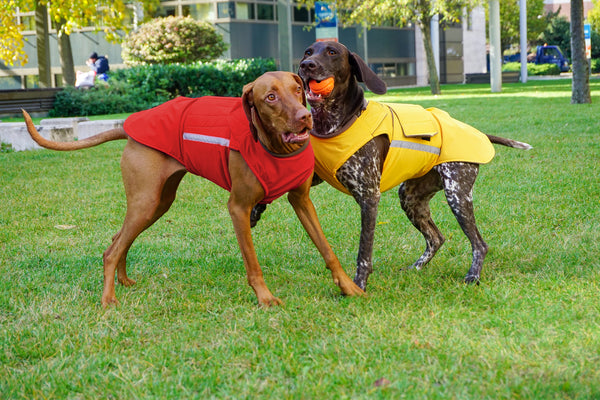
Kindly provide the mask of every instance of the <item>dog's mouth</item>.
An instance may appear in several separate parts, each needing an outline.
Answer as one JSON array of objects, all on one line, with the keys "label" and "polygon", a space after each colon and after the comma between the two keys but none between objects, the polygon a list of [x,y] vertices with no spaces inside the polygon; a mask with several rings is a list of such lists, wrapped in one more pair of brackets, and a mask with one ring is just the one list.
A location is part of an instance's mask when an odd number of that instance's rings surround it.
[{"label": "dog's mouth", "polygon": [[304,142],[309,139],[310,135],[310,128],[306,128],[299,132],[287,132],[282,134],[282,139],[284,143],[300,143]]},{"label": "dog's mouth", "polygon": [[307,82],[306,89],[307,100],[312,103],[318,103],[323,101],[326,97],[330,95],[333,90],[335,84],[333,76],[321,80],[309,78]]}]

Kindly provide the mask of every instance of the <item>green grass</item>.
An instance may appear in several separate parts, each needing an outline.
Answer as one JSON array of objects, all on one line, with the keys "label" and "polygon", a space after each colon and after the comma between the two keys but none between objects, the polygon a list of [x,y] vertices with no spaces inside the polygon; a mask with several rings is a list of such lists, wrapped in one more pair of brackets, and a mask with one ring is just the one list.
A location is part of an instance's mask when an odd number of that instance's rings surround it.
[{"label": "green grass", "polygon": [[[249,287],[226,208],[227,193],[198,177],[186,176],[171,211],[138,239],[130,252],[128,272],[139,283],[131,288],[116,287],[120,305],[105,311],[101,309],[102,253],[121,224],[125,208],[118,161],[124,143],[112,143],[79,152],[30,151],[0,154],[0,399],[196,398],[351,399],[600,399],[600,264],[600,121],[600,80],[592,80],[592,105],[570,105],[570,80],[504,84],[501,94],[489,94],[489,85],[444,85],[442,96],[432,97],[427,88],[394,90],[379,99],[438,107],[483,131],[528,142],[535,148],[528,152],[497,146],[495,160],[482,168],[474,193],[479,228],[490,247],[479,286],[461,283],[470,263],[470,247],[440,194],[431,201],[434,217],[448,241],[424,271],[400,271],[420,255],[424,241],[403,215],[394,190],[382,195],[374,253],[375,271],[370,279],[367,298],[342,298],[285,198],[272,204],[252,234],[269,288],[286,303],[282,307],[260,310]],[[359,212],[353,200],[325,185],[313,188],[312,196],[327,236],[348,273],[353,276],[359,230]],[[388,385],[374,385],[382,377]]]}]

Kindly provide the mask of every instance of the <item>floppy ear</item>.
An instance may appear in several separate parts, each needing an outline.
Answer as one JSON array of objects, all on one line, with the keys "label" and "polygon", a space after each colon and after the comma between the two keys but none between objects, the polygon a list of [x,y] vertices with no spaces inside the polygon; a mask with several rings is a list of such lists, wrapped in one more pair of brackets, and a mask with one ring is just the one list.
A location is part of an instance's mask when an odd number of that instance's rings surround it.
[{"label": "floppy ear", "polygon": [[302,89],[302,102],[305,107],[307,106],[306,95],[305,91],[304,90],[304,85],[302,79],[297,74],[293,74],[292,72],[292,75]]},{"label": "floppy ear", "polygon": [[258,140],[258,133],[256,128],[253,122],[252,114],[255,109],[254,104],[253,94],[254,82],[246,84],[243,88],[242,101],[243,108],[247,118],[249,122],[250,130],[252,134],[255,141]]},{"label": "floppy ear", "polygon": [[352,68],[353,73],[356,77],[359,82],[364,82],[369,90],[370,90],[376,94],[385,94],[387,90],[385,82],[378,77],[369,67],[363,59],[355,53],[349,51],[349,61]]}]

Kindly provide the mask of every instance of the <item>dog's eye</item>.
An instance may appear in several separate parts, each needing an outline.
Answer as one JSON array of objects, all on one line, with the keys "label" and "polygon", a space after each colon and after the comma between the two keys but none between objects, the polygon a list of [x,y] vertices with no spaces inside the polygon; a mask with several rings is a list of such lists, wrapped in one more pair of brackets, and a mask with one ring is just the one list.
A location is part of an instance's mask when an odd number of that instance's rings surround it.
[{"label": "dog's eye", "polygon": [[327,53],[329,54],[327,55],[333,56],[337,54],[337,52],[333,49],[329,49]]},{"label": "dog's eye", "polygon": [[267,95],[266,100],[270,102],[276,101],[277,97],[275,94],[271,93]]},{"label": "dog's eye", "polygon": [[302,92],[302,88],[301,86],[297,86],[296,93],[300,94]]},{"label": "dog's eye", "polygon": [[313,53],[314,52],[310,49],[309,49],[305,51],[304,55],[307,56],[311,56]]}]

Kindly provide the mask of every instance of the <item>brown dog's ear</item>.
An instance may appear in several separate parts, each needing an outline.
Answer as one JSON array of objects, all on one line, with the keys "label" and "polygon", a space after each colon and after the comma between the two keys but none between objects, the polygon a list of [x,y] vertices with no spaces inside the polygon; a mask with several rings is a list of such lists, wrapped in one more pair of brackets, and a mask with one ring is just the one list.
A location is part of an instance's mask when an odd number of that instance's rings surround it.
[{"label": "brown dog's ear", "polygon": [[364,82],[369,90],[377,94],[381,95],[386,93],[387,89],[385,82],[378,77],[369,67],[363,59],[355,53],[349,51],[349,60],[352,67],[353,74],[354,74],[359,82]]},{"label": "brown dog's ear", "polygon": [[292,75],[302,89],[302,102],[305,107],[307,106],[306,94],[304,89],[304,85],[302,79],[297,74],[293,74],[292,72]]},{"label": "brown dog's ear", "polygon": [[242,102],[243,108],[249,122],[250,130],[256,142],[258,139],[258,133],[256,128],[253,122],[252,114],[252,110],[254,107],[253,90],[254,86],[254,81],[243,86]]}]

